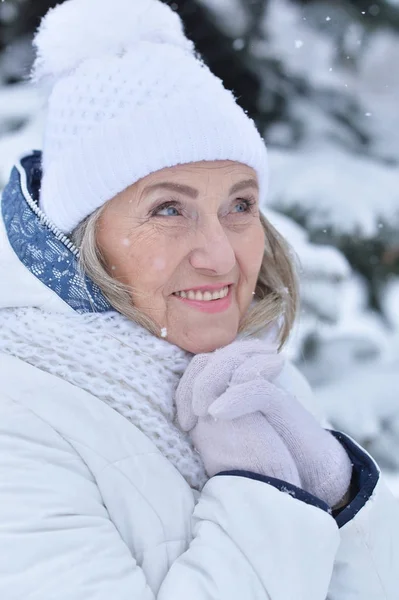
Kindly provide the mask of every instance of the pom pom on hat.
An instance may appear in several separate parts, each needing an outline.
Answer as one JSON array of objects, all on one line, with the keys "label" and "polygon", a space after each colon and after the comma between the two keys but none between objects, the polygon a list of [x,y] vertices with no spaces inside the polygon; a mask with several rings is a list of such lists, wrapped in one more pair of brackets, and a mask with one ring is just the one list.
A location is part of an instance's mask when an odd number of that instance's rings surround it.
[{"label": "pom pom on hat", "polygon": [[257,172],[261,198],[266,196],[268,172],[266,147],[254,124],[237,104],[233,95],[197,56],[193,43],[186,38],[180,16],[160,0],[67,0],[47,13],[35,37],[37,56],[32,77],[50,88],[43,144],[42,166],[43,172],[39,202],[48,219],[64,233],[70,233],[85,218],[120,192],[151,173],[172,166],[202,161],[230,160],[249,165]]},{"label": "pom pom on hat", "polygon": [[74,70],[85,60],[109,55],[122,56],[140,42],[164,43],[179,47],[188,52],[194,52],[194,45],[185,36],[180,16],[158,0],[68,0],[49,11],[43,19],[34,39],[37,56],[32,73],[32,79],[37,82],[43,80],[56,80]]}]

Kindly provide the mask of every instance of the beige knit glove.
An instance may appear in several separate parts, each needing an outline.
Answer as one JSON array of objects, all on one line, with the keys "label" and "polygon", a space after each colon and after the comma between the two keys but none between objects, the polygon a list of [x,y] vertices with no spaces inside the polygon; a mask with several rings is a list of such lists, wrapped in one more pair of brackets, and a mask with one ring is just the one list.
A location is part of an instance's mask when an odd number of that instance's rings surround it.
[{"label": "beige knit glove", "polygon": [[[183,376],[176,393],[177,416],[179,424],[184,431],[189,431],[195,447],[202,457],[208,475],[212,476],[222,471],[243,470],[281,479],[299,487],[300,480],[297,468],[293,459],[285,445],[264,415],[256,411],[250,411],[242,417],[231,419],[216,419],[210,415],[209,409],[223,394],[230,385],[232,390],[240,388],[240,397],[249,407],[260,402],[260,398],[270,393],[279,393],[275,386],[270,387],[269,379],[273,379],[281,369],[283,361],[272,348],[258,342],[242,342],[238,353],[236,346],[231,345],[214,353],[197,355],[192,361]],[[244,379],[239,367],[247,359],[251,361],[250,371],[246,373]]]},{"label": "beige knit glove", "polygon": [[343,447],[331,433],[323,429],[312,415],[291,395],[272,383],[283,366],[283,359],[272,346],[259,341],[235,342],[213,353],[198,355],[192,360],[179,385],[176,396],[177,413],[180,426],[191,435],[193,442],[203,459],[207,472],[211,476],[220,471],[241,469],[278,478],[303,488],[333,507],[337,505],[345,495],[350,485],[352,465]]}]

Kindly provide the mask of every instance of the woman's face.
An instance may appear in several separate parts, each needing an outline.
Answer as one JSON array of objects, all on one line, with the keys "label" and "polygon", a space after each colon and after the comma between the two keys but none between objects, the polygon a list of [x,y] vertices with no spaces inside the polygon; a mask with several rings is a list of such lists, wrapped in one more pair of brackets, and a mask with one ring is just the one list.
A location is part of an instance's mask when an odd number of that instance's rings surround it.
[{"label": "woman's face", "polygon": [[162,329],[166,328],[168,341],[194,354],[211,351],[232,342],[237,334],[240,323],[251,303],[263,257],[265,241],[259,213],[257,176],[253,169],[240,163],[227,161],[193,163],[164,169],[149,175],[118,195],[106,205],[99,222],[98,241],[110,273],[121,282],[131,287],[132,300],[136,308],[149,317]]}]

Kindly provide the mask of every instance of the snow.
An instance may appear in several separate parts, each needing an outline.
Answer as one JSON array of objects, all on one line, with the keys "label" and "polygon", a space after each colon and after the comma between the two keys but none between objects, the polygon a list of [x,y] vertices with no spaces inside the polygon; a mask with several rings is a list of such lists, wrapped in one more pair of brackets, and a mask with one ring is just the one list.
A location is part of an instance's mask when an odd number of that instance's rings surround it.
[{"label": "snow", "polygon": [[[340,312],[335,323],[326,323],[312,318],[305,319],[306,333],[312,341],[313,346],[307,356],[296,356],[298,366],[311,383],[316,395],[329,421],[337,428],[352,436],[371,452],[383,467],[399,470],[399,329],[393,329],[383,322],[380,316],[368,308],[364,301],[363,282],[359,276],[353,275],[340,287]],[[318,357],[316,361],[312,356],[312,352]],[[396,317],[398,312],[396,303]]]},{"label": "snow", "polygon": [[330,321],[335,321],[340,306],[338,289],[350,275],[351,271],[350,265],[342,254],[334,246],[311,244],[308,239],[308,233],[302,227],[283,215],[269,209],[264,209],[264,213],[273,226],[282,234],[292,247],[299,260],[302,286],[302,305]]},{"label": "snow", "polygon": [[245,32],[249,23],[247,13],[240,0],[199,0],[199,2],[208,8],[217,20],[223,30],[233,38],[240,38]]},{"label": "snow", "polygon": [[[299,260],[301,281],[301,313],[286,351],[309,380],[329,420],[337,427],[352,435],[374,455],[384,469],[389,486],[399,496],[399,277],[398,270],[378,289],[384,315],[378,314],[369,307],[366,283],[333,243],[335,236],[349,235],[362,241],[391,235],[394,247],[399,247],[399,114],[396,106],[399,95],[399,36],[385,29],[369,33],[344,10],[341,3],[315,3],[302,9],[288,0],[270,0],[261,30],[265,34],[251,41],[252,55],[259,60],[271,58],[280,62],[290,78],[303,77],[309,86],[309,94],[295,97],[288,107],[289,117],[300,125],[303,136],[300,142],[294,141],[287,122],[279,122],[267,131],[271,174],[270,193],[262,205],[267,217],[291,244]],[[43,95],[24,84],[0,87],[0,188],[4,185],[14,162],[22,153],[41,146],[43,126]],[[234,48],[243,49],[251,25],[246,2],[239,0],[200,0],[231,37]],[[19,40],[0,59],[0,80],[25,62],[26,40]],[[345,123],[346,116],[368,140],[360,141]],[[315,231],[321,241],[325,232],[329,244],[313,243]],[[13,15],[1,6],[0,19],[9,20]],[[336,47],[342,41],[346,50],[337,58]],[[263,84],[271,89],[276,83],[269,79]],[[306,229],[293,221],[292,215],[305,225]],[[392,4],[399,6],[399,0],[390,0]]]},{"label": "snow", "polygon": [[[394,329],[399,332],[399,277],[392,276],[389,281],[384,290],[382,296],[382,302],[384,309],[386,315],[389,322]],[[399,343],[398,345],[398,353],[399,351]]]},{"label": "snow", "polygon": [[4,3],[3,4],[4,0],[2,0],[2,4],[0,6],[0,21],[4,23],[11,22],[14,20],[17,15],[18,12],[16,6],[12,4],[8,3]]},{"label": "snow", "polygon": [[387,484],[390,489],[394,495],[395,497],[399,499],[399,476],[396,472],[392,471],[384,471],[384,477]]},{"label": "snow", "polygon": [[270,203],[273,208],[287,212],[295,210],[305,217],[307,223],[311,229],[330,227],[336,232],[359,235],[366,238],[375,236],[378,232],[378,223],[383,221],[399,228],[399,169],[348,153],[338,147],[318,144],[317,146],[310,145],[297,152],[274,149],[270,151],[271,182],[270,191]]},{"label": "snow", "polygon": [[319,246],[312,244],[308,241],[309,234],[306,230],[291,219],[282,214],[263,206],[263,212],[272,225],[286,238],[298,255],[305,271],[310,271],[321,276],[334,276],[340,278],[344,278],[349,275],[350,271],[349,264],[343,255],[335,248],[331,246]]},{"label": "snow", "polygon": [[359,367],[340,379],[336,379],[327,384],[314,388],[318,399],[322,404],[328,415],[329,420],[335,428],[342,430],[357,439],[382,464],[393,469],[399,469],[399,405],[398,401],[399,379],[399,361],[376,363]]},{"label": "snow", "polygon": [[43,101],[37,91],[33,87],[28,84],[14,84],[14,85],[1,88],[0,95],[0,113],[1,117],[0,126],[0,133],[3,133],[9,122],[14,121],[25,120],[38,111],[42,105]]},{"label": "snow", "polygon": [[[394,230],[399,228],[399,115],[397,101],[399,92],[399,37],[384,29],[369,36],[360,23],[352,20],[342,6],[333,3],[301,9],[287,0],[270,0],[263,27],[268,41],[263,46],[264,57],[276,56],[290,75],[304,77],[311,87],[311,91],[305,98],[297,97],[289,109],[292,118],[301,124],[304,136],[297,148],[292,144],[286,126],[279,123],[266,133],[270,147],[271,183],[269,201],[272,208],[300,218],[310,230],[330,228],[332,232],[370,238],[376,236],[379,223],[388,223]],[[349,115],[370,141],[362,146],[343,120],[337,120],[336,114]],[[345,58],[337,59],[336,47],[343,35],[346,51]]]},{"label": "snow", "polygon": [[0,88],[0,189],[4,186],[9,177],[12,166],[21,155],[35,148],[40,148],[43,128],[43,97],[38,91],[25,84],[16,85]]},{"label": "snow", "polygon": [[[270,6],[265,18],[264,28],[267,32],[269,41],[267,55],[278,56],[288,71],[294,76],[304,76],[315,88],[329,90],[328,102],[333,110],[335,100],[333,94],[334,89],[340,92],[346,86],[349,98],[358,105],[358,118],[368,116],[369,122],[366,129],[372,135],[372,154],[388,159],[398,164],[399,157],[399,114],[397,110],[397,101],[399,90],[399,73],[397,66],[399,59],[399,37],[385,28],[372,34],[367,32],[360,23],[354,22],[343,5],[328,3],[328,22],[326,18],[326,5],[314,5],[304,11],[287,0],[270,0]],[[338,60],[336,49],[343,38],[346,52],[344,60]],[[302,44],[300,53],[295,47],[295,40],[301,40]],[[311,108],[317,111],[317,98]],[[308,123],[312,124],[313,117],[310,113]],[[337,128],[337,123],[335,119],[333,127]]]}]

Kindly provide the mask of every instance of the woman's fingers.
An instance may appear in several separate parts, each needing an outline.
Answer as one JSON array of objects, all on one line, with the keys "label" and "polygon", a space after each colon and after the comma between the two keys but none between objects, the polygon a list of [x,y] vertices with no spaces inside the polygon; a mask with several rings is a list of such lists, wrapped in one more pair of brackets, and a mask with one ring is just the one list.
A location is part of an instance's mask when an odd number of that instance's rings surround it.
[{"label": "woman's fingers", "polygon": [[269,381],[273,381],[281,371],[284,365],[285,359],[281,354],[274,353],[272,354],[267,354],[257,355],[249,357],[242,363],[239,366],[233,374],[231,380],[231,385],[237,385],[255,380],[256,379],[265,379]]},{"label": "woman's fingers", "polygon": [[[248,375],[244,377],[245,370],[239,370],[243,362],[250,364],[252,359],[258,358],[259,369],[267,370],[268,357],[273,355],[275,351],[274,347],[259,340],[244,341],[235,342],[224,348],[220,349],[209,355],[209,361],[197,378],[194,384],[193,393],[193,409],[195,414],[202,417],[206,416],[210,405],[218,399],[232,384],[236,373],[240,372],[243,381],[248,380]],[[249,379],[254,378],[250,374]]]},{"label": "woman's fingers", "polygon": [[209,407],[217,401],[229,388],[259,379],[274,379],[281,370],[284,360],[281,355],[277,354],[275,346],[256,340],[247,340],[233,343],[212,353],[196,355],[192,360],[181,380],[175,396],[179,424],[184,431],[189,431],[195,426],[198,417],[204,417],[208,415]]},{"label": "woman's fingers", "polygon": [[231,387],[209,407],[208,412],[213,417],[218,419],[229,420],[237,418],[257,412],[260,412],[267,417],[271,409],[275,412],[276,405],[284,401],[286,397],[286,393],[268,381],[263,379],[258,379]]}]

